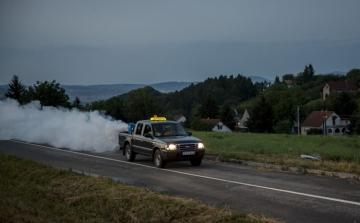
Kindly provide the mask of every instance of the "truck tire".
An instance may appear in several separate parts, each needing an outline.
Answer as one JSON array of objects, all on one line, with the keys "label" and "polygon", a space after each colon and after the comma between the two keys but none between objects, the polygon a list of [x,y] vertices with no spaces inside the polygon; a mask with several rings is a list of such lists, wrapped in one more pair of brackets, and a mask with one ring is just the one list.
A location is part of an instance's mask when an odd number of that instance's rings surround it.
[{"label": "truck tire", "polygon": [[127,161],[134,161],[135,159],[135,154],[132,150],[131,146],[128,144],[127,146],[126,144],[125,150],[125,154]]},{"label": "truck tire", "polygon": [[194,159],[190,161],[193,166],[199,166],[201,163],[202,162],[202,158],[196,158],[198,159]]},{"label": "truck tire", "polygon": [[162,155],[160,151],[161,150],[156,150],[154,154],[154,161],[155,167],[160,168],[164,168],[166,165],[166,161],[163,160]]}]

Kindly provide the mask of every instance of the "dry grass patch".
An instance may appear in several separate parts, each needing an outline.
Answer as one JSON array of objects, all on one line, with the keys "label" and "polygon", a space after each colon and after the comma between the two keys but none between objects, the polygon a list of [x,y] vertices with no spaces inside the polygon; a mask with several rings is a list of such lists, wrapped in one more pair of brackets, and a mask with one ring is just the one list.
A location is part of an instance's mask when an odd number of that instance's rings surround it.
[{"label": "dry grass patch", "polygon": [[0,222],[276,222],[275,220],[234,211],[211,207],[192,199],[187,199],[160,194],[147,189],[118,183],[112,179],[104,177],[91,177],[69,171],[52,168],[32,161],[0,153]]}]

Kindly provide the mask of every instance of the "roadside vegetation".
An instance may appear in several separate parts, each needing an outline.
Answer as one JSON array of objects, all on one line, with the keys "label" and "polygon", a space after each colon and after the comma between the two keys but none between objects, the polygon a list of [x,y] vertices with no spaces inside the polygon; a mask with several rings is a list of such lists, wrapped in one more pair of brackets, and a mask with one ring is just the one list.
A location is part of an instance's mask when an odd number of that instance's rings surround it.
[{"label": "roadside vegetation", "polygon": [[110,178],[104,177],[93,177],[66,170],[54,168],[25,159],[0,153],[0,222],[118,222],[277,222],[274,220],[234,211],[212,207],[195,200],[176,197],[157,193],[147,189],[119,183]]},{"label": "roadside vegetation", "polygon": [[[309,169],[316,169],[339,172],[360,174],[360,138],[357,136],[336,136],[332,137],[320,135],[301,135],[279,134],[238,133],[227,133],[205,132],[193,131],[193,136],[197,137],[203,140],[206,148],[206,155],[211,155],[225,158],[229,158],[273,164],[282,165],[290,167],[299,167]],[[321,156],[323,161],[317,161],[300,158],[300,155]]]}]

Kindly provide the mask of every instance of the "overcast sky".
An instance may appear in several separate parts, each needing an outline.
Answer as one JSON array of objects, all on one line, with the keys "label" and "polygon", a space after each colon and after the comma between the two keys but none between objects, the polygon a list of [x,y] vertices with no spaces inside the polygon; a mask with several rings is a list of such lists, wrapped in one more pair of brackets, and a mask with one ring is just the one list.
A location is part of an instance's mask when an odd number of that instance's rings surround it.
[{"label": "overcast sky", "polygon": [[193,0],[169,1],[144,0],[112,1],[107,0],[95,1],[88,0],[70,1],[0,0],[0,85],[7,84],[15,73],[25,85],[33,85],[37,81],[54,80],[67,85],[118,84],[131,83],[150,84],[168,81],[202,81],[209,77],[242,74],[246,76],[261,76],[273,80],[276,75],[281,76],[287,73],[296,74],[304,69],[305,65],[312,64],[317,74],[338,71],[348,72],[351,68],[360,68],[360,0],[354,0],[282,0],[217,1],[209,0],[199,1]]}]

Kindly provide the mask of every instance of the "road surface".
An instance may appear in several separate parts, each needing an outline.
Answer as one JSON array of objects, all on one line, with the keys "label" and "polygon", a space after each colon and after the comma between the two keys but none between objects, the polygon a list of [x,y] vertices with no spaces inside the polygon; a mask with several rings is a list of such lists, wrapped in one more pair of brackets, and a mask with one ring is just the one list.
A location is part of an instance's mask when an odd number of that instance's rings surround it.
[{"label": "road surface", "polygon": [[250,167],[245,166],[221,164],[205,161],[198,167],[191,166],[190,162],[179,162],[169,163],[165,169],[154,168],[153,161],[149,157],[137,156],[134,162],[127,162],[120,151],[99,153],[80,151],[74,151],[64,148],[54,148],[50,146],[33,144],[24,142],[0,140],[0,151],[4,153],[24,157],[59,168],[70,169],[81,172],[111,177],[122,182],[138,186],[143,186],[161,192],[179,196],[198,199],[209,205],[222,208],[228,206],[232,209],[273,218],[283,221],[290,222],[360,222],[360,183],[348,180],[302,174],[271,171],[263,171]]}]

